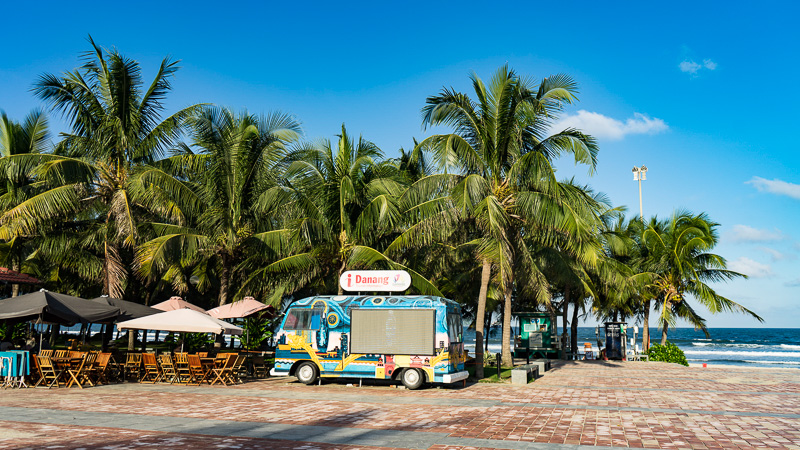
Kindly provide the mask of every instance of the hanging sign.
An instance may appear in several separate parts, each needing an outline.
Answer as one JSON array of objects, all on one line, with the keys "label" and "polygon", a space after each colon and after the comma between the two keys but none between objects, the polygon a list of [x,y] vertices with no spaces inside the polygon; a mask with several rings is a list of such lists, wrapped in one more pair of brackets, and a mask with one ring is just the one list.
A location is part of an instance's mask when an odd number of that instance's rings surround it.
[{"label": "hanging sign", "polygon": [[406,271],[388,270],[367,270],[365,271],[347,271],[342,274],[340,278],[340,285],[344,291],[405,291],[411,286],[411,277]]}]

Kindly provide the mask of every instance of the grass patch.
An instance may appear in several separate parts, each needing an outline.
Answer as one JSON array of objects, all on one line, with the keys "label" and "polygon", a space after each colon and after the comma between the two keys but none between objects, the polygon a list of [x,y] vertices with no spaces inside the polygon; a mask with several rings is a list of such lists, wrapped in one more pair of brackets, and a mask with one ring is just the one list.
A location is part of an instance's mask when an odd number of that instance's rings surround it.
[{"label": "grass patch", "polygon": [[512,367],[503,367],[501,370],[501,376],[502,380],[498,380],[497,373],[497,367],[485,365],[484,368],[484,378],[480,379],[475,378],[475,365],[467,365],[466,367],[469,374],[469,378],[476,381],[486,383],[491,383],[506,382],[510,380]]}]

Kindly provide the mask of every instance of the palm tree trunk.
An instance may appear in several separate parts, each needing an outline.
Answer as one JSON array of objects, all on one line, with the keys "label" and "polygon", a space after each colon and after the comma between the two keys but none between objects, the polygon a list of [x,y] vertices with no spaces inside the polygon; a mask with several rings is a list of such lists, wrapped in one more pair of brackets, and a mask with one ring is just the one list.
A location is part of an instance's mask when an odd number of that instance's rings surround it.
[{"label": "palm tree trunk", "polygon": [[571,349],[573,354],[576,355],[578,351],[578,335],[577,337],[578,328],[579,308],[578,299],[576,299],[573,306],[574,307],[572,316],[571,329]]},{"label": "palm tree trunk", "polygon": [[230,283],[230,269],[226,255],[222,255],[222,271],[220,275],[220,286],[219,303],[219,307],[227,303],[229,295]]},{"label": "palm tree trunk", "polygon": [[667,341],[668,326],[669,325],[665,322],[662,329],[662,334],[661,345],[665,345]]},{"label": "palm tree trunk", "polygon": [[562,346],[565,352],[568,342],[568,333],[567,329],[568,319],[568,310],[569,304],[566,298],[562,302],[562,308],[561,312],[562,314],[563,334],[561,340]]},{"label": "palm tree trunk", "polygon": [[338,272],[338,276],[336,282],[338,286],[338,295],[343,295],[344,291],[340,281],[341,277],[344,272],[346,268],[346,262],[343,258],[340,268]]},{"label": "palm tree trunk", "polygon": [[[12,284],[12,290],[11,297],[17,297],[19,294],[19,284]],[[20,272],[20,265],[16,258],[12,264],[12,270],[16,272]]]},{"label": "palm tree trunk", "polygon": [[646,300],[644,305],[645,309],[644,310],[643,323],[642,338],[643,342],[642,349],[645,353],[649,348],[650,339],[649,328],[650,300]]},{"label": "palm tree trunk", "polygon": [[486,312],[486,304],[488,292],[488,285],[490,280],[491,270],[491,265],[488,259],[484,258],[482,264],[481,282],[478,301],[478,307],[476,319],[476,332],[475,357],[476,363],[475,376],[479,379],[484,378],[483,368],[484,354],[483,350],[484,332],[484,327]]},{"label": "palm tree trunk", "polygon": [[510,348],[511,332],[512,301],[513,279],[507,283],[504,295],[503,325],[502,336],[502,349],[501,353],[502,363],[505,367],[513,367],[513,359]]}]

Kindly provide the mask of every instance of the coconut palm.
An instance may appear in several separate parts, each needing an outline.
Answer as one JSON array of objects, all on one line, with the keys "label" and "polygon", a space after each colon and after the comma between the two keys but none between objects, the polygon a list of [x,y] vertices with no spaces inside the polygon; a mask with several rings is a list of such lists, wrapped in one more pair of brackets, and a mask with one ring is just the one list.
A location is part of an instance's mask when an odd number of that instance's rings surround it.
[{"label": "coconut palm", "polygon": [[[555,181],[551,159],[565,153],[572,153],[577,161],[595,168],[597,147],[593,139],[577,130],[567,129],[548,136],[550,128],[564,104],[574,102],[577,89],[575,82],[567,75],[558,75],[544,79],[537,88],[504,65],[495,73],[488,86],[476,75],[471,75],[476,101],[452,89],[445,89],[438,95],[429,97],[422,111],[424,126],[452,126],[455,133],[430,136],[417,148],[430,150],[440,170],[457,178],[452,194],[453,201],[461,217],[474,219],[480,231],[480,244],[475,254],[482,267],[482,278],[476,322],[476,350],[481,349],[486,298],[491,273],[496,273],[504,293],[503,364],[511,364],[510,341],[511,302],[514,289],[514,267],[517,257],[515,245],[519,236],[536,232],[535,222],[550,228],[561,228],[567,232],[579,225],[562,206],[563,197],[569,193]],[[540,299],[550,294],[540,285],[538,290]]]},{"label": "coconut palm", "polygon": [[270,278],[277,279],[288,294],[304,288],[317,293],[336,289],[343,294],[338,278],[348,269],[381,267],[406,270],[411,274],[413,288],[423,293],[440,295],[439,291],[430,281],[413,269],[390,257],[384,249],[404,231],[409,216],[420,212],[408,185],[405,173],[400,171],[394,161],[382,161],[382,152],[376,145],[360,136],[356,139],[351,138],[344,125],[335,146],[328,140],[296,148],[288,158],[287,181],[266,191],[259,200],[259,207],[264,214],[281,221],[284,225],[292,251],[284,257],[255,271],[252,278],[253,283]]},{"label": "coconut palm", "polygon": [[271,223],[256,212],[255,206],[260,195],[278,182],[279,174],[283,174],[286,145],[299,138],[301,131],[299,123],[290,116],[278,113],[259,117],[245,112],[237,114],[227,108],[207,107],[190,120],[192,146],[165,164],[165,169],[185,182],[185,191],[175,191],[170,200],[186,219],[186,224],[150,223],[159,235],[141,246],[135,259],[142,277],[151,277],[161,274],[185,288],[185,266],[192,264],[202,290],[212,283],[219,284],[218,302],[221,306],[237,295],[247,276],[246,263],[249,257],[260,254],[267,248],[264,243],[279,239],[283,231],[274,229]]},{"label": "coconut palm", "polygon": [[[4,158],[14,155],[35,155],[40,154],[47,150],[49,145],[49,135],[48,122],[45,114],[40,110],[33,110],[20,124],[8,118],[5,112],[0,111],[0,155]],[[32,195],[35,191],[35,180],[29,170],[25,170],[12,164],[0,163],[2,182],[0,186],[0,211],[4,212],[14,207]],[[15,236],[0,244],[0,261],[3,265],[11,267],[15,271],[20,271],[24,260],[36,249],[32,245],[33,237],[21,236]],[[19,285],[15,283],[12,287],[12,297],[16,297],[19,292]]]},{"label": "coconut palm", "polygon": [[85,63],[79,68],[61,75],[44,74],[34,86],[33,91],[70,122],[71,132],[62,135],[62,140],[53,154],[8,156],[9,162],[25,167],[37,167],[36,176],[43,191],[8,210],[0,219],[0,237],[7,240],[19,235],[40,232],[53,222],[77,219],[84,245],[101,255],[103,263],[102,280],[103,292],[116,297],[123,296],[129,280],[127,268],[135,245],[139,240],[137,224],[145,213],[169,217],[173,212],[168,205],[157,205],[158,192],[148,192],[147,186],[166,191],[181,189],[180,182],[153,166],[175,142],[181,132],[184,121],[198,106],[187,107],[162,120],[163,102],[171,88],[171,79],[178,69],[177,63],[166,57],[161,63],[154,79],[148,86],[143,84],[139,64],[114,50],[106,52],[89,37],[92,50],[84,55]]},{"label": "coconut palm", "polygon": [[725,259],[710,252],[718,242],[717,223],[710,221],[705,213],[694,215],[683,210],[673,214],[661,230],[652,224],[644,230],[642,241],[650,253],[648,260],[648,272],[641,274],[641,278],[650,277],[646,287],[654,294],[655,306],[660,312],[658,323],[662,330],[661,345],[666,344],[668,329],[675,326],[679,318],[687,320],[691,324],[707,333],[705,322],[688,302],[693,298],[712,313],[727,312],[737,312],[747,314],[763,322],[760,316],[736,302],[717,294],[707,283],[747,277],[742,274],[727,269]]}]

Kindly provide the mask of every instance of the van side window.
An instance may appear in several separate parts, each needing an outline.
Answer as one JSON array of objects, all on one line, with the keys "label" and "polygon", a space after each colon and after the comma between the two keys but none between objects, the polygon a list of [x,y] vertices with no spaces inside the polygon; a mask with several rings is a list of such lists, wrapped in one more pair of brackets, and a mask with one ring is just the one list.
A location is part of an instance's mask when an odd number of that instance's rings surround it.
[{"label": "van side window", "polygon": [[463,324],[462,319],[460,315],[455,313],[448,313],[447,317],[448,327],[448,336],[451,343],[458,343],[462,342],[462,330]]},{"label": "van side window", "polygon": [[320,329],[322,309],[318,308],[310,309],[305,309],[295,308],[289,310],[285,323],[283,328],[287,330],[315,330]]}]

